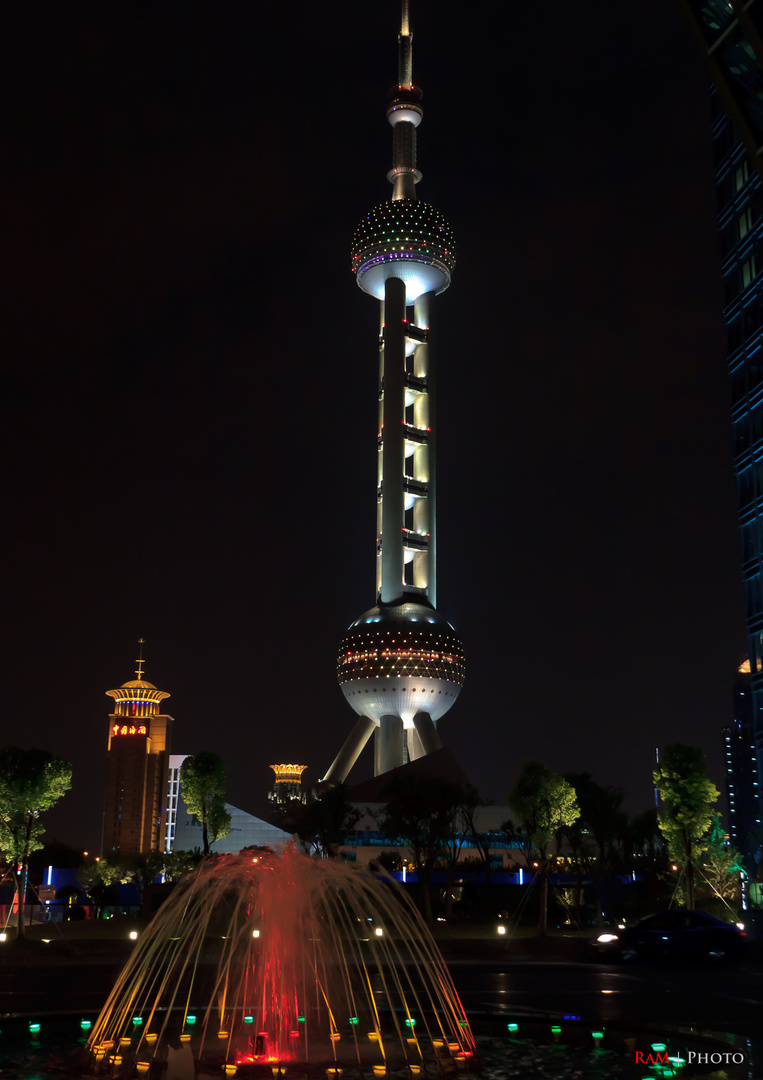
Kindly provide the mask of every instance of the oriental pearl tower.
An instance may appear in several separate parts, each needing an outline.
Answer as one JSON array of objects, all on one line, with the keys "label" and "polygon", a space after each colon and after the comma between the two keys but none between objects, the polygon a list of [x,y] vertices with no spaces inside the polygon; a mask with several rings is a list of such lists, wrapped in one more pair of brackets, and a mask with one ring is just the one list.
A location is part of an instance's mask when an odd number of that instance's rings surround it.
[{"label": "oriental pearl tower", "polygon": [[380,303],[376,578],[376,605],[355,620],[344,635],[338,654],[338,679],[344,695],[359,719],[322,780],[326,784],[343,782],[372,734],[375,738],[374,771],[376,776],[442,748],[436,724],[456,700],[464,680],[463,647],[452,626],[436,609],[436,429],[432,340],[434,298],[448,288],[455,263],[454,235],[441,212],[417,199],[416,186],[422,177],[416,165],[416,131],[422,119],[421,92],[412,81],[412,45],[407,0],[403,0],[401,29],[398,38],[398,82],[391,92],[386,114],[393,131],[392,167],[386,176],[392,185],[392,198],[371,210],[355,230],[351,265],[360,289]]}]

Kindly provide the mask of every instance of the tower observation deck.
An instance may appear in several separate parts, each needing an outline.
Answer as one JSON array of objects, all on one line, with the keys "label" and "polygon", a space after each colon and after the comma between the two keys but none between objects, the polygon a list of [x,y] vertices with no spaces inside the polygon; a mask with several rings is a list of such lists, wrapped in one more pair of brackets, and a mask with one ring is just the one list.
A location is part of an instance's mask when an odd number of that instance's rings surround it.
[{"label": "tower observation deck", "polygon": [[408,16],[408,0],[402,0],[402,22],[398,40],[398,82],[391,92],[386,114],[393,131],[392,167],[386,176],[393,186],[391,199],[368,212],[353,237],[352,266],[359,288],[380,303],[376,574],[376,605],[349,626],[338,653],[338,679],[345,697],[360,718],[323,779],[327,783],[342,783],[371,736],[375,732],[375,776],[441,748],[436,724],[457,698],[464,679],[463,647],[452,626],[436,609],[436,429],[432,337],[434,297],[449,287],[455,263],[455,246],[451,228],[439,210],[417,199],[416,186],[421,179],[416,160],[417,129],[422,119],[421,92],[412,82],[412,39]]}]

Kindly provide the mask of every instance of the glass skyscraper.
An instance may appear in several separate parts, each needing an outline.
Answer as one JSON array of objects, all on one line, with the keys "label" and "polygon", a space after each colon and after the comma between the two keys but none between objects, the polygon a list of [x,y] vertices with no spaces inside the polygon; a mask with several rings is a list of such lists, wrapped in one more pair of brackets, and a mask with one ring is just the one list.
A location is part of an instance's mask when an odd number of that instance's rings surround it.
[{"label": "glass skyscraper", "polygon": [[763,736],[763,0],[677,0],[706,58],[712,80],[713,134],[724,289],[724,317],[727,333],[732,415],[750,672],[740,669],[746,691],[736,688],[734,724],[725,730],[729,829],[734,843],[748,855],[757,853],[760,843]]}]

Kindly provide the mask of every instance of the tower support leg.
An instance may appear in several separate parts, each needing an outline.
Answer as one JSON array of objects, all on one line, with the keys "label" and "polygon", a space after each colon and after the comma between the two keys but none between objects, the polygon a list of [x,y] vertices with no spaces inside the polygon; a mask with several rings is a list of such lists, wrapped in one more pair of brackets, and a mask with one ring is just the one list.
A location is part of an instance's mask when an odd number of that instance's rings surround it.
[{"label": "tower support leg", "polygon": [[442,748],[442,743],[429,713],[421,712],[415,715],[413,721],[415,730],[420,740],[424,754],[430,754]]},{"label": "tower support leg", "polygon": [[398,716],[386,715],[381,718],[376,737],[375,776],[385,773],[404,764],[404,737],[403,720]]},{"label": "tower support leg", "polygon": [[323,778],[323,783],[343,783],[367,742],[376,725],[371,718],[360,716],[357,721],[352,731],[345,741],[342,747]]},{"label": "tower support leg", "polygon": [[406,729],[408,756],[409,761],[414,761],[424,756],[424,751],[418,733],[413,729]]}]

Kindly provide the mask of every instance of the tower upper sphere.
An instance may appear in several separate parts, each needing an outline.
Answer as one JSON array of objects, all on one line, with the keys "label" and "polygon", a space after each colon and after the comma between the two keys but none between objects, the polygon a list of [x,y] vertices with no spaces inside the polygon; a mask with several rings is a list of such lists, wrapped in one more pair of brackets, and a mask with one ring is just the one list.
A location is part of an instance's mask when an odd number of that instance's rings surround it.
[{"label": "tower upper sphere", "polygon": [[428,292],[441,293],[449,286],[456,259],[453,233],[444,216],[430,205],[411,198],[382,203],[370,211],[359,224],[353,237],[352,266],[361,289],[378,300],[384,300],[384,283],[390,276],[403,280],[406,287],[406,303],[411,304],[421,295]]}]

